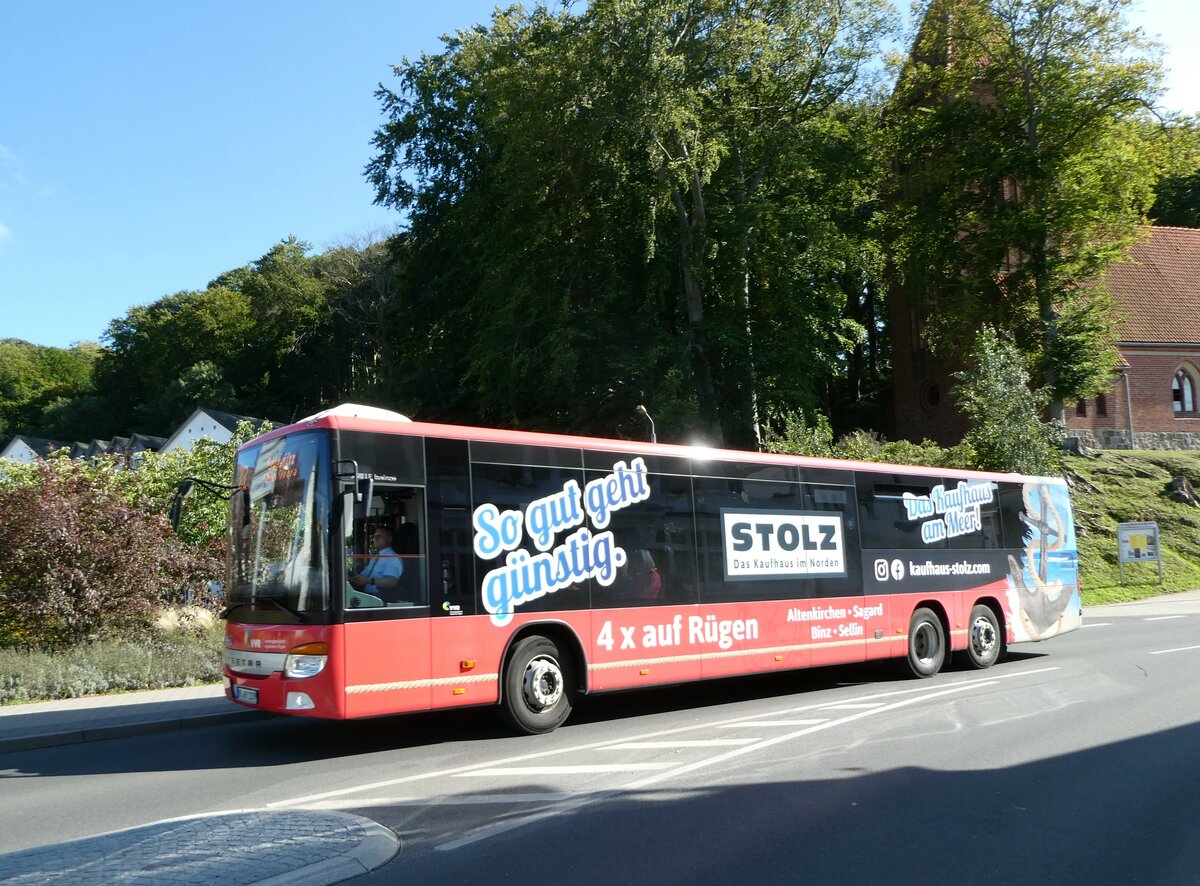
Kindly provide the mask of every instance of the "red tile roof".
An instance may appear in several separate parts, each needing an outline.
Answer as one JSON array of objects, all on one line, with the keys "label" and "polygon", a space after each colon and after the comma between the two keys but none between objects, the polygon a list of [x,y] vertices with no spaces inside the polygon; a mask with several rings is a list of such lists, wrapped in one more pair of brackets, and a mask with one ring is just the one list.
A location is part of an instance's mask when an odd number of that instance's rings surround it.
[{"label": "red tile roof", "polygon": [[1114,300],[1118,322],[1118,338],[1121,342],[1174,343],[1200,344],[1200,229],[1151,227],[1147,238],[1132,248],[1129,261],[1111,266],[1105,278],[1106,285]]}]

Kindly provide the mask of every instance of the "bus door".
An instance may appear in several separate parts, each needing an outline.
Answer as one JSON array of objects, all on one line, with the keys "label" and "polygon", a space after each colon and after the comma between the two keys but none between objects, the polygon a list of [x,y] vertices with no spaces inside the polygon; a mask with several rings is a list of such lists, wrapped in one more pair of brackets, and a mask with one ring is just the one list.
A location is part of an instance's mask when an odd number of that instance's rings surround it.
[{"label": "bus door", "polygon": [[424,488],[375,482],[369,503],[350,524],[350,533],[345,539],[345,577],[343,606],[345,615],[347,716],[358,716],[429,709],[432,702],[427,547],[427,521]]}]

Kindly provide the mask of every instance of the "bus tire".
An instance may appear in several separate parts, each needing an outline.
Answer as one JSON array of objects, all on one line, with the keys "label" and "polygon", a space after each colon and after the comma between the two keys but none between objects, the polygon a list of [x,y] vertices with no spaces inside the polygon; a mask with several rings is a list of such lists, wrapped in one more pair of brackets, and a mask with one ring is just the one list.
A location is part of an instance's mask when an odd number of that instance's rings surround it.
[{"label": "bus tire", "polygon": [[928,608],[923,607],[915,610],[910,621],[908,640],[907,666],[913,675],[920,678],[932,677],[942,669],[946,655],[945,631],[937,614]]},{"label": "bus tire", "polygon": [[534,635],[520,640],[513,649],[504,676],[503,693],[503,711],[505,718],[516,730],[528,734],[541,734],[551,732],[564,722],[571,712],[575,693],[575,685],[570,662],[553,641],[544,636]]},{"label": "bus tire", "polygon": [[1000,658],[1004,648],[1004,640],[999,621],[993,609],[985,604],[976,604],[971,611],[967,652],[967,659],[971,667],[977,669],[986,669],[995,664]]}]

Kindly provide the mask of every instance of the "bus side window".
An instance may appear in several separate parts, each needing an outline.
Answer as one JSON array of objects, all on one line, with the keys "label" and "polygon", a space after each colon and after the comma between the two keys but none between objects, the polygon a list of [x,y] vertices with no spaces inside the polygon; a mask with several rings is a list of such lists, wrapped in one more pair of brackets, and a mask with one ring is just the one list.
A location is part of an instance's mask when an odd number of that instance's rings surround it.
[{"label": "bus side window", "polygon": [[[347,607],[354,609],[386,607],[390,609],[427,606],[427,570],[423,532],[425,513],[423,489],[416,487],[381,487],[377,485],[365,520],[356,521],[352,538],[347,540]],[[382,530],[387,534],[379,535],[376,530]]]},{"label": "bus side window", "polygon": [[428,534],[431,614],[445,616],[474,615],[476,610],[473,534],[470,511],[470,486],[468,444],[461,440],[425,438],[425,455],[429,479],[427,488],[429,511]]},{"label": "bus side window", "polygon": [[[694,523],[690,478],[651,474],[646,478],[651,490],[650,499],[612,514],[608,527],[625,553],[626,563],[619,569],[611,587],[593,586],[594,605],[637,606],[692,604],[697,602],[694,553]],[[603,475],[589,470],[587,481]]]}]

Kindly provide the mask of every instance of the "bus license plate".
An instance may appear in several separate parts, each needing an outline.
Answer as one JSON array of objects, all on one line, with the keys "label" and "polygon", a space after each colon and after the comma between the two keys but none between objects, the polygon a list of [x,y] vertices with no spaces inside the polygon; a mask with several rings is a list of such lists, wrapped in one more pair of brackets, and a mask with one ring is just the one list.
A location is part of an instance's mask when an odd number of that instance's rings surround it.
[{"label": "bus license plate", "polygon": [[258,700],[258,689],[250,688],[239,685],[233,686],[235,699],[250,704],[257,704]]}]

